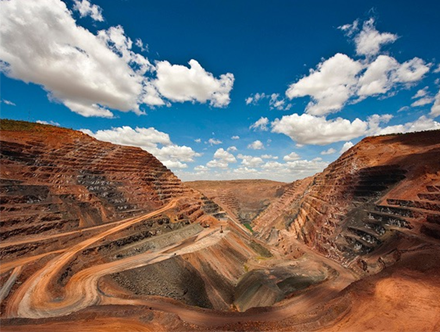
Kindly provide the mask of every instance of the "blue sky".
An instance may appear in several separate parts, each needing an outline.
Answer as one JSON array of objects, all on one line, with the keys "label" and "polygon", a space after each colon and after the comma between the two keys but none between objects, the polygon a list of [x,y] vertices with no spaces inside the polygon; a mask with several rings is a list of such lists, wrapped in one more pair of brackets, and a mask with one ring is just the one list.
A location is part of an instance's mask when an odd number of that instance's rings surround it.
[{"label": "blue sky", "polygon": [[0,41],[1,99],[1,117],[49,123],[80,130],[98,138],[116,143],[139,146],[154,154],[183,180],[208,179],[263,178],[289,182],[321,171],[345,150],[366,136],[440,128],[440,41],[440,2],[434,1],[368,1],[148,1],[122,0],[118,1],[56,0],[34,1],[13,0],[0,2],[1,37]]}]

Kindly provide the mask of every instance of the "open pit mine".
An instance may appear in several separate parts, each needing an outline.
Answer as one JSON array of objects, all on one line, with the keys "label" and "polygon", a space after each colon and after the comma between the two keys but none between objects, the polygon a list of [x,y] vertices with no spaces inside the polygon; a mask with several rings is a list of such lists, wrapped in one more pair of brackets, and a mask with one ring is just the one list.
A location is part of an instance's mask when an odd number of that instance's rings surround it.
[{"label": "open pit mine", "polygon": [[83,133],[58,127],[1,119],[0,234],[0,331],[346,331],[440,331],[440,131],[368,137],[346,152],[321,173],[288,184],[261,180],[183,183],[151,154],[138,148],[101,142]]}]

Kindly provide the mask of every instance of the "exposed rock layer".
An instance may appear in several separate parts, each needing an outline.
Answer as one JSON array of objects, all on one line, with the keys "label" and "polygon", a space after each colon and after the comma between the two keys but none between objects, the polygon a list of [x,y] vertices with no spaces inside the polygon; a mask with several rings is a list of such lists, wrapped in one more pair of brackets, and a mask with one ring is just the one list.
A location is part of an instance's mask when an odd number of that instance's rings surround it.
[{"label": "exposed rock layer", "polygon": [[[439,220],[440,166],[440,132],[434,132],[367,138],[342,156],[321,174],[286,185],[264,181],[246,181],[241,193],[235,182],[216,186],[221,195],[236,197],[233,201],[217,200],[221,207],[206,196],[185,186],[153,156],[139,149],[99,142],[81,133],[55,127],[1,120],[1,200],[0,287],[2,331],[29,331],[112,330],[128,329],[144,331],[181,330],[342,331],[405,329],[438,330],[440,313],[438,280],[440,267],[436,258],[440,252]],[[254,234],[233,220],[252,223]]]}]

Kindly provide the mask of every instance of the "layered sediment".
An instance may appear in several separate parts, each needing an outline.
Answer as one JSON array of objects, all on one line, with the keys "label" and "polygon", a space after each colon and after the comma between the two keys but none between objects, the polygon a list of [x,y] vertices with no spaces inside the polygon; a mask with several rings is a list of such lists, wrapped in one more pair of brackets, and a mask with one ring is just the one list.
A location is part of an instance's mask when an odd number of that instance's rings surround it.
[{"label": "layered sediment", "polygon": [[145,331],[207,331],[211,330],[312,331],[413,330],[437,331],[440,324],[439,286],[440,265],[437,259],[440,249],[440,131],[367,138],[345,153],[320,174],[288,184],[265,181],[245,181],[192,183],[201,193],[184,184],[152,155],[140,149],[100,142],[82,133],[51,126],[1,120],[0,223],[0,321],[3,331],[114,331],[122,329]]}]

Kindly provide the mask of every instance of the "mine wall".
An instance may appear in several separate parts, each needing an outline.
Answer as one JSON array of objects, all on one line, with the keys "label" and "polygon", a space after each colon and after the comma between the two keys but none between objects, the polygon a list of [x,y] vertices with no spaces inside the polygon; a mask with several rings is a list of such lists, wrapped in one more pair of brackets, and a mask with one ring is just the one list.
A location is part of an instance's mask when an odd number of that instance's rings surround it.
[{"label": "mine wall", "polygon": [[[257,220],[254,229],[259,230],[258,236],[281,248],[289,248],[289,238],[282,235],[284,229],[296,238],[322,254],[352,269],[361,276],[385,267],[384,261],[395,259],[398,255],[394,251],[405,250],[405,242],[417,240],[421,243],[440,243],[440,136],[438,132],[417,133],[417,139],[430,142],[426,145],[410,145],[393,138],[397,145],[392,148],[385,145],[390,153],[370,153],[387,141],[387,137],[368,138],[345,153],[321,173],[313,177],[304,191],[297,192],[293,190],[301,181],[293,182],[291,189],[281,199],[266,210],[265,215],[266,219]],[[291,221],[283,226],[279,221],[283,220]]]}]

